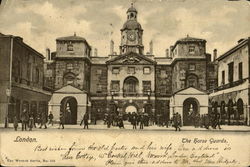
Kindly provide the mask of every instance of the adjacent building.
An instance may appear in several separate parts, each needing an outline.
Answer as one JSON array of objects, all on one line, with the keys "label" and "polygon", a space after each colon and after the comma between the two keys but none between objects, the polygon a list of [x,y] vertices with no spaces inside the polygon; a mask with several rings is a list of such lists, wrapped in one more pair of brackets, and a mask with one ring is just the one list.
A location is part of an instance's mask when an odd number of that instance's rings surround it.
[{"label": "adjacent building", "polygon": [[47,113],[48,107],[48,102],[51,96],[51,92],[44,90],[44,58],[42,54],[41,54],[25,43],[21,37],[9,35],[5,35],[0,33],[0,74],[0,119],[1,117],[0,123],[11,122],[13,121],[13,117],[15,116],[19,119],[21,111],[25,109],[36,118],[37,115],[43,112]]},{"label": "adjacent building", "polygon": [[218,87],[214,89],[212,93],[209,96],[213,111],[221,113],[221,117],[224,124],[233,125],[249,125],[249,102],[250,98],[249,83],[250,68],[249,67],[250,62],[249,56],[250,58],[250,38],[248,38],[239,40],[237,45],[236,45],[220,56],[216,59],[218,66]]}]

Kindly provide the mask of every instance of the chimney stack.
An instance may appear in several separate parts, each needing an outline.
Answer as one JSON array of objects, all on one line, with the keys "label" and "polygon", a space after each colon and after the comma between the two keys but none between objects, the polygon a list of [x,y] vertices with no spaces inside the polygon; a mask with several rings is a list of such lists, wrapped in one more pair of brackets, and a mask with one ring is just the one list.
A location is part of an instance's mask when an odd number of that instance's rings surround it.
[{"label": "chimney stack", "polygon": [[213,60],[214,62],[217,58],[217,49],[214,49],[213,52]]},{"label": "chimney stack", "polygon": [[152,56],[153,52],[153,41],[151,40],[149,44],[150,50],[149,51]]},{"label": "chimney stack", "polygon": [[114,41],[112,39],[110,42],[110,55],[113,55],[114,53]]},{"label": "chimney stack", "polygon": [[170,46],[170,56],[172,59],[173,55],[173,50],[174,46]]},{"label": "chimney stack", "polygon": [[97,48],[94,48],[94,56],[97,57],[98,56],[98,52]]},{"label": "chimney stack", "polygon": [[166,51],[166,57],[169,58],[170,57],[169,54],[169,49],[164,50]]},{"label": "chimney stack", "polygon": [[46,48],[46,59],[50,61],[51,59],[50,49],[48,48]]}]

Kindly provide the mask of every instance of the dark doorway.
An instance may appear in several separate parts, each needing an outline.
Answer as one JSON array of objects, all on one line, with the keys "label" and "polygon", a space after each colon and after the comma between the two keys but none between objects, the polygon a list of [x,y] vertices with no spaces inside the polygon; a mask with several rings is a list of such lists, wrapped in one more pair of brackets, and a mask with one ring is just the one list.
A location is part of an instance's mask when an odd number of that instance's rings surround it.
[{"label": "dark doorway", "polygon": [[189,126],[194,125],[194,121],[195,117],[199,114],[199,103],[197,99],[193,98],[190,98],[186,99],[183,103],[183,125],[185,126]]},{"label": "dark doorway", "polygon": [[73,97],[66,97],[61,101],[60,112],[63,112],[65,123],[66,124],[77,124],[77,100]]}]

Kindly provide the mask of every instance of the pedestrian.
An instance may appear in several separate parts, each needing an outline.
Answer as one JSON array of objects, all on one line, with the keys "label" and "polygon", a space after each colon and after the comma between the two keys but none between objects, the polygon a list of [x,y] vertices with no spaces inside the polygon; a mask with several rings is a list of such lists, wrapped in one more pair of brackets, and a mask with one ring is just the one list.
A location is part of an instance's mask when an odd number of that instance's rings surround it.
[{"label": "pedestrian", "polygon": [[135,112],[133,112],[132,115],[131,121],[133,122],[131,122],[133,126],[133,129],[136,129],[137,122],[136,124],[137,117]]},{"label": "pedestrian", "polygon": [[41,125],[41,115],[42,114],[38,113],[36,118],[37,126]]},{"label": "pedestrian", "polygon": [[204,127],[207,129],[209,129],[210,123],[210,119],[208,114],[205,114],[204,117]]},{"label": "pedestrian", "polygon": [[84,122],[84,129],[88,129],[88,122],[89,118],[88,113],[85,113],[83,118]]},{"label": "pedestrian", "polygon": [[62,129],[64,129],[64,125],[65,121],[63,112],[61,110],[60,114],[60,118],[59,116],[60,121],[59,124],[59,128],[58,128],[59,130],[62,125]]},{"label": "pedestrian", "polygon": [[144,117],[142,113],[140,116],[140,129],[143,129],[144,123]]},{"label": "pedestrian", "polygon": [[173,117],[173,124],[174,122],[175,131],[179,130],[180,131],[182,130],[180,129],[181,123],[181,117],[179,113],[175,113]]},{"label": "pedestrian", "polygon": [[44,124],[44,129],[47,129],[46,123],[47,123],[46,115],[45,112],[42,112],[41,117],[41,124],[39,128],[41,129]]},{"label": "pedestrian", "polygon": [[221,123],[221,117],[220,113],[217,112],[216,117],[216,123],[215,128],[216,130],[217,125],[219,129],[221,129],[221,125],[220,127]]},{"label": "pedestrian", "polygon": [[121,113],[118,117],[118,122],[119,128],[125,128],[124,125],[123,121],[123,117]]},{"label": "pedestrian", "polygon": [[29,131],[33,131],[32,130],[34,123],[34,118],[32,114],[30,114],[29,119]]},{"label": "pedestrian", "polygon": [[13,123],[15,131],[17,131],[18,125],[18,120],[16,116],[14,116],[13,121]]},{"label": "pedestrian", "polygon": [[111,126],[112,120],[111,115],[112,114],[108,113],[107,118],[107,128],[110,128]]},{"label": "pedestrian", "polygon": [[21,114],[21,119],[22,127],[22,131],[25,130],[26,131],[27,130],[28,118],[28,114],[26,110],[27,109],[24,109]]},{"label": "pedestrian", "polygon": [[54,117],[51,111],[50,112],[50,113],[48,117],[49,120],[48,125],[51,124],[53,127],[53,119]]}]

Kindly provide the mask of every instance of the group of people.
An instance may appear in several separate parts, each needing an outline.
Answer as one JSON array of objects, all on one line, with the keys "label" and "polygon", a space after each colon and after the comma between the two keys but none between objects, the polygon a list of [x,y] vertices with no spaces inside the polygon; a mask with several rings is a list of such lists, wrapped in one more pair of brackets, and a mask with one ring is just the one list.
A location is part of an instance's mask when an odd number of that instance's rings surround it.
[{"label": "group of people", "polygon": [[[18,123],[21,122],[21,127],[22,131],[27,130],[32,131],[32,129],[37,127],[38,125],[40,129],[41,128],[44,126],[45,129],[47,129],[47,122],[53,126],[53,114],[50,112],[49,116],[48,114],[48,119],[46,113],[44,112],[37,114],[36,119],[35,118],[33,113],[29,113],[25,108],[21,113],[20,116],[20,120],[18,120],[17,116],[14,116],[13,120],[14,130],[17,131],[18,127]],[[48,121],[49,119],[49,123]]]},{"label": "group of people", "polygon": [[[200,127],[206,127],[204,128],[209,129],[210,125],[213,129],[217,129],[215,128],[219,127],[217,128],[221,129],[221,117],[219,113],[215,113],[213,112],[209,114],[204,114],[199,117],[199,119],[197,118],[198,119],[197,122],[199,121],[200,123]],[[198,126],[197,124],[196,126]]]},{"label": "group of people", "polygon": [[104,124],[106,124],[108,129],[109,128],[112,126],[116,126],[120,128],[125,128],[124,125],[123,120],[123,116],[122,114],[110,113],[105,113],[104,118]]}]

